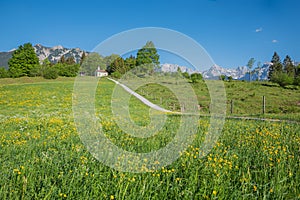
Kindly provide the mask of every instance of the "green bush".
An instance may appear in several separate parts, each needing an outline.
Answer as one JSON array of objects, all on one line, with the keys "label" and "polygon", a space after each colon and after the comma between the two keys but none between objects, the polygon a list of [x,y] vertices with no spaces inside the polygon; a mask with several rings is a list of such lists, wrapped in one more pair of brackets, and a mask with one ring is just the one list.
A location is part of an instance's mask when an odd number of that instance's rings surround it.
[{"label": "green bush", "polygon": [[194,74],[190,74],[192,75],[190,76],[193,83],[195,83],[201,81],[203,78],[201,74],[199,73],[192,73]]},{"label": "green bush", "polygon": [[281,72],[277,72],[273,74],[271,80],[273,82],[277,83],[282,87],[289,85],[292,85],[294,80],[293,81],[293,77],[289,76],[288,74]]},{"label": "green bush", "polygon": [[4,68],[0,67],[0,78],[8,78],[9,77],[9,73],[8,70],[7,70]]},{"label": "green bush", "polygon": [[54,79],[58,78],[58,72],[57,68],[53,67],[48,67],[44,70],[43,77],[46,79]]},{"label": "green bush", "polygon": [[292,84],[300,86],[300,75],[298,76],[294,79],[294,83]]},{"label": "green bush", "polygon": [[58,69],[58,74],[59,76],[72,77],[76,77],[79,71],[80,66],[78,65],[80,64],[65,64],[59,63],[54,66]]},{"label": "green bush", "polygon": [[219,79],[223,81],[225,81],[226,77],[225,75],[220,75]]},{"label": "green bush", "polygon": [[187,79],[190,79],[190,76],[188,72],[184,72],[183,74],[182,72],[183,77]]},{"label": "green bush", "polygon": [[111,76],[118,79],[121,78],[121,73],[117,71],[116,71],[112,73]]},{"label": "green bush", "polygon": [[36,65],[29,71],[28,76],[31,77],[42,76],[42,73],[41,69],[42,69],[40,65]]}]

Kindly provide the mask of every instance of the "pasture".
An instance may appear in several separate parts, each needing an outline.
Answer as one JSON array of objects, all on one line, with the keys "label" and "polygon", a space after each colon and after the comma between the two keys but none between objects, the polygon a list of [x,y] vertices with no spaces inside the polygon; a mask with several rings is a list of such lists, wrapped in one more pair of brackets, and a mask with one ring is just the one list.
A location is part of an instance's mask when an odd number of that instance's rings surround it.
[{"label": "pasture", "polygon": [[[259,121],[227,119],[221,134],[211,151],[207,155],[202,156],[201,146],[209,127],[209,117],[200,117],[197,122],[198,128],[192,142],[185,150],[180,152],[180,157],[170,165],[154,170],[148,169],[143,173],[121,172],[106,166],[93,157],[83,144],[78,135],[74,122],[72,110],[72,95],[74,78],[62,78],[52,81],[45,81],[39,78],[0,79],[0,199],[183,199],[300,199],[300,127],[297,123]],[[168,115],[164,127],[155,135],[146,139],[136,138],[122,131],[118,126],[110,108],[110,97],[116,84],[106,79],[99,79],[96,95],[96,114],[99,118],[105,135],[120,148],[135,152],[149,152],[166,146],[173,138],[178,128],[180,116],[174,115]],[[272,105],[276,112],[269,112],[269,116],[285,118],[284,111],[294,119],[298,119],[299,115],[299,90],[284,89],[252,83],[225,83],[227,96],[231,98],[242,98],[246,101],[252,97],[259,99],[265,88],[269,89],[265,94],[273,95],[275,101]],[[129,103],[131,118],[141,126],[149,124],[149,109],[135,98],[131,98]],[[158,96],[167,94],[156,89],[154,84],[137,89],[144,92],[146,97],[163,106],[168,106]],[[194,86],[199,100],[205,99],[203,107],[207,106],[207,89],[200,83]],[[237,107],[240,115],[246,115],[248,108],[241,105]],[[257,110],[255,114],[260,111],[258,105],[252,108]],[[243,93],[235,94],[233,90],[238,90]]]}]

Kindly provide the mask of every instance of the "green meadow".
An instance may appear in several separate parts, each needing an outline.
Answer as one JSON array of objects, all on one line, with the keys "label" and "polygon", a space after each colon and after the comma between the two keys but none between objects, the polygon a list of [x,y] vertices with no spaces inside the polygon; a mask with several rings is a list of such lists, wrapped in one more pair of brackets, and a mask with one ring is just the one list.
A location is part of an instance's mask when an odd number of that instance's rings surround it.
[{"label": "green meadow", "polygon": [[[55,80],[45,80],[41,78],[23,78],[16,79],[0,79],[0,199],[191,199],[300,199],[300,128],[299,123],[300,103],[300,88],[282,88],[267,82],[225,82],[227,101],[227,113],[231,116],[249,116],[292,120],[294,122],[282,121],[278,122],[235,119],[226,119],[222,133],[211,150],[206,155],[201,146],[210,127],[209,108],[210,98],[205,84],[199,83],[192,85],[200,105],[199,113],[207,116],[197,118],[197,130],[193,137],[193,141],[180,153],[180,157],[169,165],[158,169],[145,169],[143,173],[122,172],[106,166],[92,156],[80,139],[74,120],[72,109],[72,98],[74,78],[59,78]],[[154,136],[146,138],[137,138],[123,131],[118,125],[110,107],[115,84],[107,79],[99,79],[96,95],[95,110],[105,136],[120,148],[134,152],[149,152],[165,147],[175,136],[182,116],[173,114],[166,115],[166,123]],[[160,87],[156,84],[149,84],[136,89],[139,93],[155,103],[171,110],[178,110],[179,106],[175,96],[166,88]],[[137,125],[144,126],[150,123],[149,108],[133,97],[129,100],[130,116]],[[266,96],[266,113],[262,116],[261,109],[262,96]],[[234,100],[234,113],[230,114],[230,100]]]},{"label": "green meadow", "polygon": [[[224,84],[226,90],[227,106],[226,112],[228,116],[243,116],[263,118],[270,118],[288,120],[300,121],[300,86],[293,86],[285,88],[273,83],[264,81],[259,82],[257,81],[251,83],[242,81],[225,81]],[[167,109],[176,111],[180,111],[180,106],[175,95],[168,89],[157,84],[147,84],[137,89],[137,91],[151,101]],[[200,82],[192,85],[199,103],[199,112],[204,115],[209,113],[210,100],[210,95],[205,82]],[[263,95],[265,98],[265,112],[263,115]],[[179,92],[183,95],[186,95],[184,90]],[[172,84],[176,84],[175,80]]]}]

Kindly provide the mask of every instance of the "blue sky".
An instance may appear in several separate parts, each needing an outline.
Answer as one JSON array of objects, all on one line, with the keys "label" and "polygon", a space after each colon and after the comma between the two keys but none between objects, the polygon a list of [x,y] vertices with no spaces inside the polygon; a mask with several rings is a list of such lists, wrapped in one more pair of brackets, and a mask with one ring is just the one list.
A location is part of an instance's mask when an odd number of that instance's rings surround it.
[{"label": "blue sky", "polygon": [[[234,67],[246,65],[251,56],[260,62],[270,61],[275,50],[283,58],[288,54],[296,61],[300,61],[300,24],[299,20],[300,14],[300,1],[296,0],[179,0],[168,1],[164,0],[132,0],[82,1],[70,0],[60,1],[56,0],[46,1],[34,1],[0,0],[1,29],[0,34],[0,51],[8,51],[26,42],[37,43],[47,46],[61,45],[67,47],[78,47],[87,51],[91,50],[102,41],[115,34],[129,29],[145,27],[161,27],[176,30],[189,36],[203,46],[217,64],[223,67]],[[162,62],[169,62],[162,57]]]}]

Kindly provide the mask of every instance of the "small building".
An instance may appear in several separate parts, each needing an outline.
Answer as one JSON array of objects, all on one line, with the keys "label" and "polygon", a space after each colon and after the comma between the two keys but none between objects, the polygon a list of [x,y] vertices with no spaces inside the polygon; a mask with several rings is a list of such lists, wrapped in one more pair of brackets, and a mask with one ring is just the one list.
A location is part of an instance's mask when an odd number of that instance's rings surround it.
[{"label": "small building", "polygon": [[98,68],[95,72],[95,77],[103,77],[108,76],[108,72],[104,70],[101,70],[99,66]]}]

